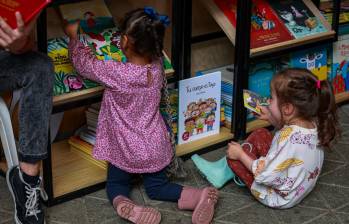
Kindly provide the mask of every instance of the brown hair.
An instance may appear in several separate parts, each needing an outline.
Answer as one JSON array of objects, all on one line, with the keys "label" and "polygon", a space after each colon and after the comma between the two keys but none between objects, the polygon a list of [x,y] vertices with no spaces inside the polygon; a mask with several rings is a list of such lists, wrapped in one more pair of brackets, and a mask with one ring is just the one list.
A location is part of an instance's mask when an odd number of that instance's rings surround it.
[{"label": "brown hair", "polygon": [[271,87],[278,99],[278,105],[280,109],[282,104],[289,103],[293,105],[297,110],[297,116],[303,119],[308,120],[315,121],[317,125],[319,142],[320,145],[328,148],[331,141],[339,134],[338,123],[335,100],[330,83],[326,80],[319,81],[313,73],[305,69],[291,68],[293,69],[288,69],[278,72],[273,78],[271,82]]},{"label": "brown hair", "polygon": [[164,37],[165,33],[165,27],[163,23],[158,19],[153,18],[146,13],[143,8],[139,8],[129,12],[125,14],[120,26],[120,30],[122,34],[127,35],[133,47],[132,50],[136,53],[140,55],[148,57],[154,59],[162,56],[163,44]]}]

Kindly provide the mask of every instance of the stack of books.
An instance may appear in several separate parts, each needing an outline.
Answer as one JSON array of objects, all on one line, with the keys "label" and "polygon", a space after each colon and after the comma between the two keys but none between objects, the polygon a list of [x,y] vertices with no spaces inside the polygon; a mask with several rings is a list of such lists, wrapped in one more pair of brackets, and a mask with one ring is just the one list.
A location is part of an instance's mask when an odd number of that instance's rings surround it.
[{"label": "stack of books", "polygon": [[171,117],[172,121],[172,125],[171,127],[172,131],[177,138],[178,127],[177,129],[178,115],[178,90],[176,89],[168,89],[169,94],[169,98],[171,110],[170,114],[168,113],[166,109],[167,103],[163,97],[162,98],[160,104],[160,112],[162,116],[166,119],[169,117]]},{"label": "stack of books", "polygon": [[99,167],[105,170],[107,169],[107,162],[105,161],[98,160],[94,159],[92,155],[93,145],[90,144],[83,140],[77,136],[71,136],[68,142],[70,146],[71,151],[77,154],[86,160]]}]

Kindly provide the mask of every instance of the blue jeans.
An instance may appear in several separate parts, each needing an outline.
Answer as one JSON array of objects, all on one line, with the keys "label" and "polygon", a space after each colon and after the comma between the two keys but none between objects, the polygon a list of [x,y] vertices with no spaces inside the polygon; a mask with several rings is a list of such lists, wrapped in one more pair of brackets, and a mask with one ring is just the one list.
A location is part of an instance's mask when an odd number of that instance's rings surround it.
[{"label": "blue jeans", "polygon": [[[166,175],[166,168],[160,171],[155,173],[146,173],[142,174],[144,187],[149,198],[153,200],[170,201],[176,202],[179,200],[181,193],[183,189],[183,186],[174,183],[170,183]],[[114,198],[120,195],[127,197],[129,197],[130,189],[130,184],[131,174],[120,169],[110,164],[109,164],[108,168],[108,172],[106,188],[107,194],[110,201],[112,203]]]},{"label": "blue jeans", "polygon": [[22,90],[22,95],[19,104],[19,140],[18,157],[21,162],[35,163],[47,157],[48,131],[52,105],[52,100],[54,76],[54,69],[51,60],[46,55],[36,52],[30,52],[19,55],[15,55],[5,51],[0,51],[0,93],[4,91]]}]

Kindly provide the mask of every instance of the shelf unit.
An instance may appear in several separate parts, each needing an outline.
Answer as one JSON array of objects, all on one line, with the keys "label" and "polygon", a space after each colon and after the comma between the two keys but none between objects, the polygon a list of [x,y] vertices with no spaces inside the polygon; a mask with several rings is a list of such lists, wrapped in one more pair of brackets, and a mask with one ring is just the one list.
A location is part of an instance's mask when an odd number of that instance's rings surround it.
[{"label": "shelf unit", "polygon": [[[174,46],[177,46],[177,51],[172,56],[172,60],[176,71],[179,71],[179,79],[190,78],[191,70],[191,66],[190,62],[191,56],[191,45],[201,42],[217,38],[221,38],[224,33],[235,47],[235,54],[239,57],[235,57],[234,66],[234,79],[233,108],[241,108],[239,109],[234,109],[231,131],[225,128],[221,128],[221,136],[214,136],[219,138],[211,141],[204,139],[203,140],[179,146],[177,148],[178,155],[185,155],[188,157],[194,153],[202,153],[221,146],[231,139],[238,140],[244,139],[247,133],[259,128],[269,126],[268,122],[260,121],[246,122],[246,110],[243,105],[242,90],[248,87],[248,78],[250,61],[273,57],[277,57],[295,50],[311,48],[317,45],[329,44],[337,40],[339,16],[340,0],[333,1],[333,22],[331,27],[321,14],[317,8],[319,1],[304,0],[304,2],[317,18],[324,24],[328,31],[314,35],[258,48],[250,49],[250,38],[250,32],[246,32],[247,27],[249,28],[251,24],[251,16],[252,0],[237,0],[237,4],[236,27],[233,26],[223,13],[216,5],[213,0],[200,0],[212,17],[221,28],[223,32],[215,32],[192,37],[192,0],[178,0],[174,2],[173,15],[176,20],[176,30],[181,31],[173,41]],[[346,93],[336,96],[337,101],[341,102],[349,99],[349,94]],[[181,11],[175,10],[181,8]]]}]

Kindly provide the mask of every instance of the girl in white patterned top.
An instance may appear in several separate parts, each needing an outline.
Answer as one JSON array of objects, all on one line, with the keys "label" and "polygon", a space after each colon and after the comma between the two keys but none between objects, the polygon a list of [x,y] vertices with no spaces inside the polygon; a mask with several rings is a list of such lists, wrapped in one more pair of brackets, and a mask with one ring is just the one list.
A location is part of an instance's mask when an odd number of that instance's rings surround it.
[{"label": "girl in white patterned top", "polygon": [[[231,169],[249,188],[254,197],[266,206],[277,208],[290,208],[297,204],[312,191],[320,174],[324,157],[324,149],[329,147],[329,143],[334,139],[338,132],[335,100],[329,82],[325,80],[321,81],[308,70],[300,69],[287,69],[276,74],[271,81],[271,97],[269,107],[261,107],[262,113],[258,118],[268,121],[278,129],[274,137],[265,129],[260,129],[253,132],[242,146],[235,142],[229,143],[227,154],[227,163]],[[205,163],[196,157],[195,162],[200,170],[200,165]],[[210,180],[215,180],[211,174],[205,173],[206,177]]]}]

